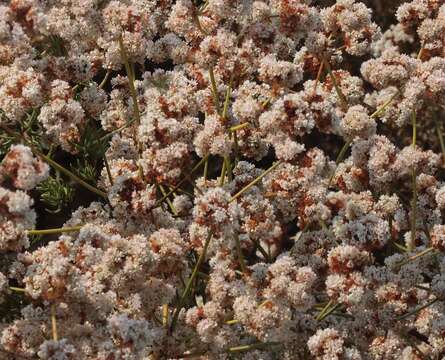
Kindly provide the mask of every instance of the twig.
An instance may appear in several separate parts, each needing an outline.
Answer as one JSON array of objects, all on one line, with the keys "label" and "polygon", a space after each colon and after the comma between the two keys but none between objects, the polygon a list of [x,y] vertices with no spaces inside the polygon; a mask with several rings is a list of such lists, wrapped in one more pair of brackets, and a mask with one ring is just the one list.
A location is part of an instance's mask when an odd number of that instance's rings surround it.
[{"label": "twig", "polygon": [[337,156],[336,161],[336,165],[332,173],[328,183],[328,187],[330,187],[331,184],[339,165],[343,159],[347,151],[352,143],[352,139],[344,144]]},{"label": "twig", "polygon": [[341,105],[342,110],[345,112],[347,111],[348,107],[347,99],[346,98],[338,84],[334,74],[333,73],[330,65],[326,57],[323,57],[324,66],[325,66],[329,75],[331,79],[337,94],[340,99]]},{"label": "twig", "polygon": [[256,349],[262,349],[271,346],[276,346],[281,344],[277,342],[266,342],[262,343],[260,342],[258,343],[250,344],[246,345],[242,345],[230,348],[226,351],[230,353],[235,353],[248,351]]},{"label": "twig", "polygon": [[399,93],[399,90],[397,90],[391,97],[391,98],[387,100],[384,104],[373,113],[369,116],[372,118],[374,118],[376,117],[382,112],[386,109]]},{"label": "twig", "polygon": [[54,234],[71,232],[75,232],[80,230],[83,226],[84,225],[79,225],[81,226],[67,227],[57,228],[38,230],[28,230],[25,232],[29,235],[43,235]]},{"label": "twig", "polygon": [[432,305],[440,299],[436,298],[427,303],[407,313],[395,319],[398,320],[403,320],[413,315],[414,315],[420,311]]},{"label": "twig", "polygon": [[235,200],[239,197],[246,191],[256,184],[265,176],[275,169],[277,166],[281,164],[281,161],[278,161],[270,167],[255,179],[250,183],[247,185],[237,193],[230,199],[230,203],[231,202]]},{"label": "twig", "polygon": [[104,153],[104,162],[108,178],[111,186],[115,185],[114,184],[110,168],[109,163],[108,163],[106,155]]},{"label": "twig", "polygon": [[211,83],[211,87],[214,103],[217,113],[221,115],[221,109],[220,109],[218,93],[216,82],[215,80],[213,66],[210,66],[209,69],[209,75]]},{"label": "twig", "polygon": [[111,70],[107,70],[107,71],[103,79],[99,85],[99,89],[102,89],[105,85],[108,80],[109,77],[111,73]]},{"label": "twig", "polygon": [[47,156],[42,153],[32,146],[30,147],[34,154],[40,157],[44,160],[50,165],[54,168],[70,178],[77,183],[92,192],[106,199],[107,199],[107,193],[89,184],[76,175],[59,164]]},{"label": "twig", "polygon": [[[186,181],[187,181],[188,177],[185,177],[176,184],[173,188],[160,199],[156,202],[153,208],[155,208],[159,206],[172,194]],[[199,161],[192,169],[189,174],[191,174],[197,170],[206,160],[209,156],[210,155],[207,155]]]},{"label": "twig", "polygon": [[52,332],[52,336],[54,341],[58,341],[57,323],[56,320],[56,304],[54,303],[52,304],[51,305],[51,316]]},{"label": "twig", "polygon": [[209,233],[205,242],[204,247],[201,253],[190,277],[187,282],[186,286],[180,299],[173,315],[171,325],[170,323],[169,334],[173,333],[175,327],[181,310],[184,305],[185,301],[189,294],[193,283],[198,273],[200,267],[204,261],[206,256],[207,251],[210,241],[212,237],[212,233]]},{"label": "twig", "polygon": [[21,293],[25,293],[26,291],[26,289],[24,288],[22,288],[10,286],[9,288],[12,292],[13,291]]}]

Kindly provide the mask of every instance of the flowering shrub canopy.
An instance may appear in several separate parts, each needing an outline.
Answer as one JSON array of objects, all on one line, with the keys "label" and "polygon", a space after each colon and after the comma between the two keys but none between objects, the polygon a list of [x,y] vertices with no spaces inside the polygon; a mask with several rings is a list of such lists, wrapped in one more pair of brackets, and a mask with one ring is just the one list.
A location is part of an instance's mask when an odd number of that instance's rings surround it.
[{"label": "flowering shrub canopy", "polygon": [[445,147],[443,138],[445,99],[445,0],[380,1],[330,0],[103,0],[0,0],[0,359],[92,360],[219,359],[358,360],[445,359]]}]

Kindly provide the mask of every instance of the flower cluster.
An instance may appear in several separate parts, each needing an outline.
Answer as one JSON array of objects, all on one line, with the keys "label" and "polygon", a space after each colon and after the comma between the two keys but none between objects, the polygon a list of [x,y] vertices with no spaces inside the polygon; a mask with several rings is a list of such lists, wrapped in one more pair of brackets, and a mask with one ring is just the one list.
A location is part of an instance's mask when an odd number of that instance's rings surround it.
[{"label": "flower cluster", "polygon": [[0,359],[93,360],[233,359],[341,360],[443,359],[445,355],[445,146],[442,120],[445,114],[445,2],[441,0],[413,0],[399,5],[393,18],[382,19],[390,2],[345,0],[327,1],[297,0],[180,0],[66,1],[9,0],[0,3],[0,304]]}]

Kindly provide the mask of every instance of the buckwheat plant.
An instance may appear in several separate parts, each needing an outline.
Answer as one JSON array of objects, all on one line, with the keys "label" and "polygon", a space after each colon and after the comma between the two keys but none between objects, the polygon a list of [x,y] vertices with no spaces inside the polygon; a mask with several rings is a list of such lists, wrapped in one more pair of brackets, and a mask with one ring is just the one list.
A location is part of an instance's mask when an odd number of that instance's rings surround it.
[{"label": "buckwheat plant", "polygon": [[248,360],[436,360],[445,359],[445,104],[445,0],[382,1],[321,0],[0,0],[0,359],[91,360],[243,359]]}]

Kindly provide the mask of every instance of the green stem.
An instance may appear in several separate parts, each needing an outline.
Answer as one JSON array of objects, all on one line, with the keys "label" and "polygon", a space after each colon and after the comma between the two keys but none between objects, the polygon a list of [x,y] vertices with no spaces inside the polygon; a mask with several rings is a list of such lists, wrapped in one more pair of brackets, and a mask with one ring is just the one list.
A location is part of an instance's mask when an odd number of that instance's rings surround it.
[{"label": "green stem", "polygon": [[341,103],[342,111],[346,112],[348,108],[347,100],[341,89],[338,84],[334,74],[333,73],[330,65],[328,61],[324,56],[323,58],[324,66],[325,66],[328,73],[330,77]]},{"label": "green stem", "polygon": [[396,91],[391,97],[391,98],[387,100],[384,104],[373,113],[369,116],[372,118],[374,118],[376,117],[382,112],[386,109],[399,93],[399,91]]},{"label": "green stem", "polygon": [[235,132],[239,130],[243,129],[249,126],[250,124],[246,122],[244,123],[242,123],[231,127],[228,129],[232,132]]},{"label": "green stem", "polygon": [[226,164],[226,172],[228,179],[228,180],[230,183],[233,179],[232,169],[232,165],[231,161],[230,156],[226,156],[224,157],[224,161]]},{"label": "green stem", "polygon": [[26,290],[25,288],[22,288],[10,286],[9,289],[12,291],[23,293],[27,291]]},{"label": "green stem", "polygon": [[[168,196],[166,199],[166,201],[167,203],[170,208],[170,209],[174,215],[178,215],[177,211]],[[165,196],[167,194],[165,190],[165,189],[162,184],[158,184],[158,186],[163,196]]]},{"label": "green stem", "polygon": [[220,179],[219,185],[222,187],[223,186],[225,182],[225,178],[227,169],[227,165],[226,158],[225,156],[224,158],[221,170]]},{"label": "green stem", "polygon": [[267,342],[263,343],[259,342],[259,343],[250,344],[246,345],[242,345],[229,348],[226,352],[233,353],[244,352],[256,349],[262,349],[267,348],[271,346],[275,346],[281,344],[277,342]]},{"label": "green stem", "polygon": [[115,185],[114,184],[110,168],[109,163],[108,163],[106,155],[104,155],[104,162],[108,178],[111,186]]},{"label": "green stem", "polygon": [[329,180],[328,187],[330,186],[337,170],[339,165],[344,158],[346,152],[349,148],[352,143],[352,139],[344,144],[336,158],[336,165],[332,174]]},{"label": "green stem", "polygon": [[316,318],[317,321],[321,321],[324,319],[332,313],[342,305],[338,303],[334,303],[331,299],[322,310]]},{"label": "green stem", "polygon": [[210,241],[212,237],[212,233],[209,233],[205,242],[204,247],[201,253],[190,277],[187,282],[186,286],[181,297],[173,315],[171,324],[169,330],[169,334],[173,333],[175,327],[179,316],[179,314],[184,305],[185,301],[189,294],[200,267],[204,261],[206,256],[207,251]]},{"label": "green stem", "polygon": [[429,248],[428,248],[415,255],[414,255],[403,261],[398,264],[399,267],[404,265],[419,258],[428,254],[435,251],[435,248],[431,247]]},{"label": "green stem", "polygon": [[222,118],[225,120],[227,118],[228,110],[230,99],[231,92],[233,79],[233,75],[232,75],[229,82],[229,86],[228,86],[226,91],[224,105],[223,104]]},{"label": "green stem", "polygon": [[[155,208],[159,206],[172,194],[188,179],[188,175],[181,180],[167,193],[160,199],[156,202],[153,208]],[[192,169],[190,173],[191,174],[195,172],[204,162],[205,164],[206,159],[208,159],[209,155],[207,155],[199,161]]]},{"label": "green stem", "polygon": [[404,315],[397,318],[397,320],[402,320],[414,315],[420,311],[432,305],[440,299],[436,298],[427,303],[411,311]]},{"label": "green stem", "polygon": [[51,313],[51,320],[52,334],[53,340],[57,342],[58,340],[57,322],[56,319],[56,304],[54,303],[52,304],[51,305],[50,311]]},{"label": "green stem", "polygon": [[105,85],[108,80],[109,77],[111,73],[111,70],[107,70],[106,74],[105,74],[104,78],[101,82],[98,87],[100,88],[98,89],[102,89]]},{"label": "green stem", "polygon": [[204,164],[204,168],[203,172],[204,180],[206,181],[208,177],[208,172],[209,158],[207,157]]},{"label": "green stem", "polygon": [[239,161],[239,149],[238,136],[236,131],[233,132],[234,140],[234,149],[235,157],[234,162],[234,166],[235,168]]},{"label": "green stem", "polygon": [[265,176],[275,169],[277,166],[281,164],[281,161],[278,161],[270,167],[255,179],[250,183],[247,185],[237,193],[230,199],[230,203],[231,202],[235,200],[239,197],[246,191],[256,184]]},{"label": "green stem", "polygon": [[80,230],[83,226],[84,225],[79,225],[81,226],[67,227],[57,228],[38,230],[28,230],[25,232],[29,235],[42,235],[55,234],[62,233],[75,232]]},{"label": "green stem", "polygon": [[213,66],[210,66],[209,69],[209,75],[211,83],[212,93],[214,101],[214,103],[217,113],[221,115],[221,111],[219,101],[218,92],[214,74]]},{"label": "green stem", "polygon": [[114,134],[118,133],[127,128],[137,120],[135,118],[130,120],[127,123],[105,135],[101,137],[98,141],[99,142],[101,142],[107,139],[112,137]]},{"label": "green stem", "polygon": [[32,151],[37,155],[47,162],[50,165],[54,168],[67,176],[80,185],[92,192],[106,199],[107,199],[107,193],[104,192],[89,184],[77,176],[73,173],[62,166],[53,160],[36,149],[32,147],[31,146]]}]

